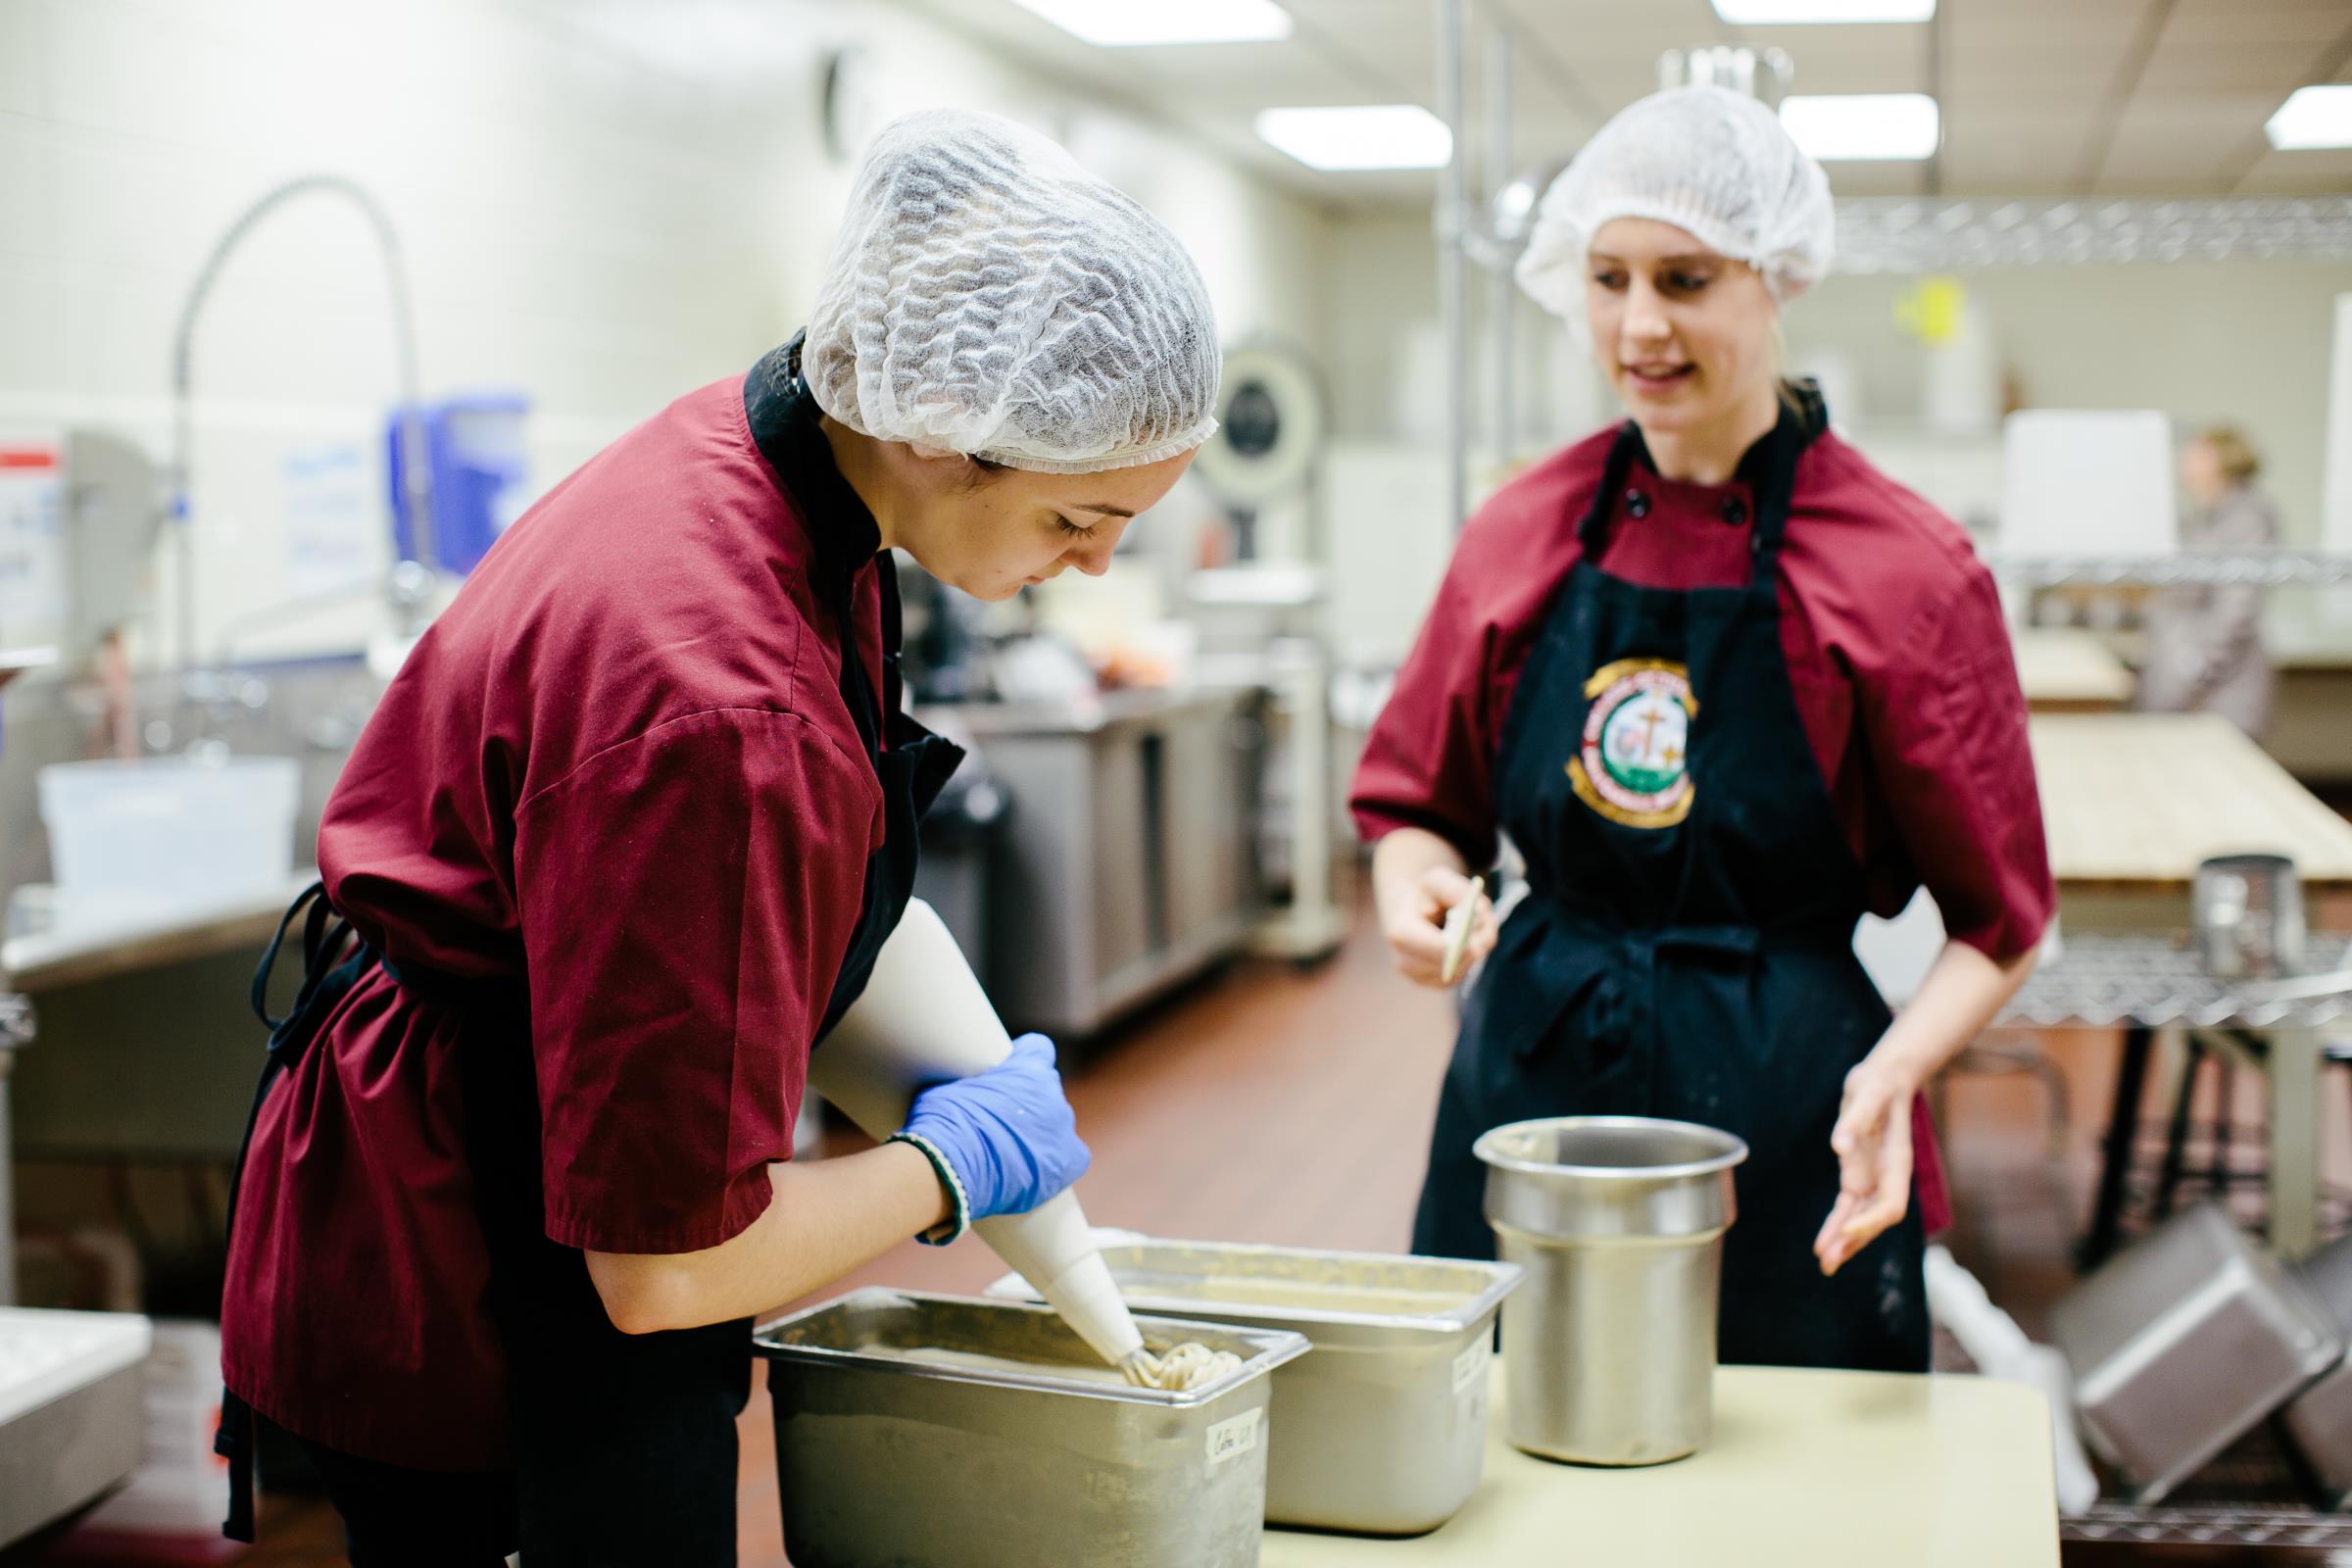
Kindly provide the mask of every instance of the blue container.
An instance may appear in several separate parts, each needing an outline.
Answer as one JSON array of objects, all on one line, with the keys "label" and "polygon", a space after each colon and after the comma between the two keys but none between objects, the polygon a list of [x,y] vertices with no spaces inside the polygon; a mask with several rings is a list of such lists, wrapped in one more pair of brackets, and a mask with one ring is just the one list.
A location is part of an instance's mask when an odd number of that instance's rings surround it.
[{"label": "blue container", "polygon": [[[465,395],[423,406],[420,415],[430,478],[431,538],[434,566],[461,575],[470,572],[497,538],[528,503],[528,475],[523,438],[529,400],[518,392]],[[396,548],[403,559],[416,559],[415,530],[406,486],[405,455],[399,412],[387,421],[388,470]]]}]

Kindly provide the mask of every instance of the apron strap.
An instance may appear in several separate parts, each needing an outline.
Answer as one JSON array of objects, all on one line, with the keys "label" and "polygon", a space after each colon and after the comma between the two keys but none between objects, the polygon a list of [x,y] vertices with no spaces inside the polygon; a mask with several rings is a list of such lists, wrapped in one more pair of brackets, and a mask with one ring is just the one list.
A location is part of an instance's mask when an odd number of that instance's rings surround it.
[{"label": "apron strap", "polygon": [[1609,448],[1598,486],[1578,529],[1583,558],[1597,566],[1606,544],[1609,523],[1615,509],[1616,497],[1624,485],[1637,454],[1645,449],[1637,424],[1629,418],[1623,421]]},{"label": "apron strap", "polygon": [[1814,381],[1788,380],[1782,383],[1783,411],[1778,422],[1765,441],[1753,485],[1754,520],[1750,542],[1753,564],[1749,588],[1756,597],[1777,609],[1779,555],[1787,533],[1797,464],[1805,450],[1826,425],[1826,407]]},{"label": "apron strap", "polygon": [[221,1529],[225,1539],[250,1544],[256,1541],[255,1507],[254,1412],[243,1398],[224,1387],[214,1447],[216,1454],[228,1460],[229,1498]]}]

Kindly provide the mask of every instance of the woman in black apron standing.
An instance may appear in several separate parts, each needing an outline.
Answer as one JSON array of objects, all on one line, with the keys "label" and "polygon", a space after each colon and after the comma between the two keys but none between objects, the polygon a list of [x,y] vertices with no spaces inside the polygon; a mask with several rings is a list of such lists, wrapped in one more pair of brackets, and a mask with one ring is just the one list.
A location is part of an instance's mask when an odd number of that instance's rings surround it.
[{"label": "woman in black apron standing", "polygon": [[[1443,1255],[1493,1255],[1474,1140],[1490,1126],[1548,1114],[1634,1114],[1690,1120],[1733,1131],[1750,1145],[1724,1260],[1721,1356],[1727,1361],[1924,1371],[1929,1351],[1921,1252],[1944,1202],[1916,1093],[2023,981],[2053,904],[2021,698],[1996,595],[1960,530],[1832,434],[1818,393],[1778,375],[1778,311],[1826,270],[1833,228],[1827,180],[1761,103],[1720,88],[1692,86],[1645,98],[1607,124],[1549,191],[1518,276],[1535,298],[1583,326],[1631,417],[1520,475],[1474,517],[1360,764],[1352,804],[1375,857],[1380,916],[1400,969],[1422,984],[1445,985],[1443,922],[1505,832],[1524,859],[1529,891],[1500,926],[1481,907],[1469,953],[1484,958],[1439,1102],[1413,1250]],[[1913,1000],[1894,1020],[1851,952],[1858,917],[1897,911],[1924,881],[1940,906],[1950,940]]]}]

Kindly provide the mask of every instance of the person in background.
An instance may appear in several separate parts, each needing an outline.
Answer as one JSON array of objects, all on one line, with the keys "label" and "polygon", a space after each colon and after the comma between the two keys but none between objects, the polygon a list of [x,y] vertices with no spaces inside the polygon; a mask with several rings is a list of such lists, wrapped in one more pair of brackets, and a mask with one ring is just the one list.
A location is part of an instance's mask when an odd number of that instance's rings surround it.
[{"label": "person in background", "polygon": [[[2258,585],[2234,584],[2182,584],[2153,596],[2143,615],[2147,643],[2140,687],[2140,707],[2151,711],[2208,711],[2221,714],[2259,742],[2269,726],[2276,674],[2262,644],[2260,622],[2266,594]],[[2259,553],[2275,548],[2279,535],[2272,503],[2253,486],[2260,469],[2258,457],[2238,429],[2220,424],[2203,432],[2183,450],[2180,472],[2190,505],[2181,544],[2190,553],[2226,555]]]},{"label": "person in background", "polygon": [[[1351,804],[1374,856],[1379,915],[1400,970],[1422,985],[1445,985],[1443,921],[1506,832],[1526,862],[1529,890],[1497,932],[1486,916],[1471,942],[1486,957],[1440,1098],[1412,1243],[1420,1253],[1493,1255],[1474,1140],[1498,1123],[1558,1114],[1634,1114],[1695,1121],[1734,1132],[1750,1147],[1723,1257],[1720,1354],[1729,1361],[1912,1371],[1929,1365],[1923,1236],[1943,1200],[1918,1093],[2022,984],[2055,904],[2018,682],[1995,585],[1960,528],[1838,438],[1815,388],[1778,374],[1780,308],[1826,271],[1834,230],[1828,182],[1764,104],[1720,87],[1696,85],[1644,98],[1602,127],[1544,197],[1518,278],[1541,304],[1579,322],[1631,417],[1560,451],[1504,486],[1471,520],[1356,773]],[[1851,946],[1860,915],[1899,911],[1925,882],[1950,938],[1899,1018],[1891,1018]]]},{"label": "person in background", "polygon": [[885,126],[862,161],[807,329],[751,367],[677,399],[564,480],[504,534],[390,683],[326,806],[318,848],[322,882],[300,900],[306,979],[270,1049],[232,1192],[222,1348],[232,1533],[250,1541],[251,1439],[257,1414],[294,1436],[343,1517],[354,1567],[493,1568],[518,1547],[532,1568],[723,1568],[736,1562],[737,1425],[752,1380],[751,1318],[836,1279],[911,1234],[944,1243],[976,1219],[1034,1208],[1087,1166],[1047,1040],[1026,1036],[999,1068],[918,1093],[905,1129],[877,1149],[809,1164],[788,1163],[812,1052],[862,990],[910,895],[918,820],[960,756],[902,710],[895,548],[955,588],[993,602],[1070,569],[1101,575],[1127,521],[1157,504],[1213,430],[1220,359],[1208,295],[1184,246],[1147,212],[1042,137],[997,116],[936,111]]}]

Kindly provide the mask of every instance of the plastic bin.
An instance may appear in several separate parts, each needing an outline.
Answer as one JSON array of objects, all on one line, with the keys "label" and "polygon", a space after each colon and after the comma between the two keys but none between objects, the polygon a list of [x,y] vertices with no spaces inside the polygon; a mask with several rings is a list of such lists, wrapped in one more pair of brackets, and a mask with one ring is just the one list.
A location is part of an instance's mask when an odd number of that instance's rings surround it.
[{"label": "plastic bin", "polygon": [[216,760],[182,758],[83,761],[45,765],[37,774],[40,811],[50,839],[55,883],[69,897],[129,906],[201,903],[284,883],[291,876],[300,787],[300,764],[292,758],[256,756]]}]

